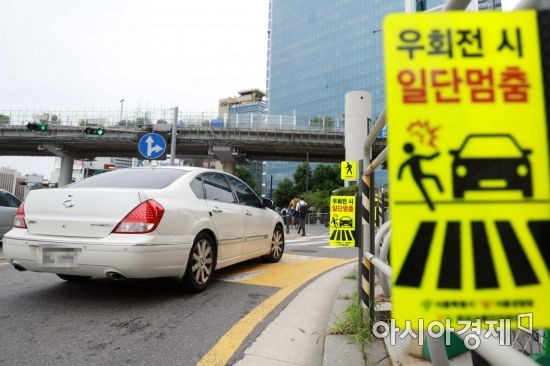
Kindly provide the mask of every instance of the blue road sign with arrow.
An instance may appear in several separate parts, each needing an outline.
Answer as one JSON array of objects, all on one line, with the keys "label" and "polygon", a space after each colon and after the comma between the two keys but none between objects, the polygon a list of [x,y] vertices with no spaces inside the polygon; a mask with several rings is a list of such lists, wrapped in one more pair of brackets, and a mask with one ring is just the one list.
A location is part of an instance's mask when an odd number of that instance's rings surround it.
[{"label": "blue road sign with arrow", "polygon": [[138,151],[145,159],[149,160],[153,160],[158,159],[165,156],[167,144],[165,139],[162,135],[155,133],[147,133],[142,136],[139,141],[138,146]]}]

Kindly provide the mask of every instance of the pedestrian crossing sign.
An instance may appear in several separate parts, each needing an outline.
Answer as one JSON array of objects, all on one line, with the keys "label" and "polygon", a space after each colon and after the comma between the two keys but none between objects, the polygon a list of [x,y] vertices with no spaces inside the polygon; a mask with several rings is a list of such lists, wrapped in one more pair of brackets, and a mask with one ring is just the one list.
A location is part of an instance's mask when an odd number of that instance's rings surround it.
[{"label": "pedestrian crossing sign", "polygon": [[344,180],[357,180],[357,162],[355,161],[342,161],[341,164],[341,179]]},{"label": "pedestrian crossing sign", "polygon": [[330,219],[329,242],[329,246],[340,247],[354,247],[355,245],[354,235],[355,225],[355,210],[356,196],[330,196]]},{"label": "pedestrian crossing sign", "polygon": [[509,13],[493,12],[468,12],[393,14],[386,17],[383,28],[388,111],[388,169],[392,229],[391,262],[394,273],[392,287],[393,315],[401,328],[408,320],[414,323],[449,320],[457,328],[462,320],[509,319],[514,328],[517,314],[532,314],[534,328],[550,328],[550,225],[549,136],[544,95],[542,61],[550,57],[548,43],[538,39],[545,29],[538,21],[548,21],[548,12],[522,11]]}]

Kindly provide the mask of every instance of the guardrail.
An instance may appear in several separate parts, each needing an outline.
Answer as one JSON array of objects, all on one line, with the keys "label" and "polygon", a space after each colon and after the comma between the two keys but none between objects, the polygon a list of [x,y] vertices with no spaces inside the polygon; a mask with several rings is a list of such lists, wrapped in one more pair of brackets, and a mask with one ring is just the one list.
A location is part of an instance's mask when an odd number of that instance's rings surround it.
[{"label": "guardrail", "polygon": [[[363,147],[364,159],[368,164],[363,170],[363,161],[359,164],[361,176],[360,185],[362,196],[362,210],[363,224],[361,230],[363,239],[360,244],[359,264],[359,282],[360,300],[364,308],[368,309],[368,315],[371,320],[375,319],[374,309],[376,305],[375,286],[375,275],[378,274],[384,294],[389,297],[391,293],[391,280],[393,272],[388,260],[388,255],[391,238],[390,223],[383,223],[379,228],[376,236],[375,233],[374,176],[376,169],[387,160],[387,146],[373,161],[372,156],[372,148],[378,134],[386,125],[386,110],[385,107],[369,131]],[[477,357],[472,356],[475,365],[479,356],[491,364],[507,366],[526,365],[538,365],[534,361],[522,353],[510,346],[501,346],[496,338],[483,338],[477,351]],[[428,336],[427,341],[433,365],[449,365],[443,338],[434,339]],[[442,9],[444,11],[465,9],[471,0],[447,0]],[[542,6],[543,0],[522,0],[517,4],[515,9],[536,8]],[[467,332],[459,336],[463,339],[467,337]]]},{"label": "guardrail", "polygon": [[[68,110],[60,109],[36,110],[32,109],[0,109],[0,125],[25,125],[30,122],[45,123],[52,125],[79,127],[98,126],[113,128],[140,128],[140,126],[165,125],[169,130],[174,118],[174,108],[152,109],[137,108],[132,110],[122,111],[95,109]],[[178,112],[177,128],[200,127],[215,129],[228,128],[286,130],[297,130],[343,132],[344,128],[344,119],[340,117],[325,116],[321,117],[309,116],[281,115],[274,115],[260,112],[248,113],[225,113],[221,116],[213,112],[183,112]]]}]

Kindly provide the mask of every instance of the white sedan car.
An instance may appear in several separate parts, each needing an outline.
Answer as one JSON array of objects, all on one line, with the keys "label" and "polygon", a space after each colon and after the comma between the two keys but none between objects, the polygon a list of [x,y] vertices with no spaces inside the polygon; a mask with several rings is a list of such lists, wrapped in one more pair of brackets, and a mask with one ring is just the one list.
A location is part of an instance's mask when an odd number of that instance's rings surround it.
[{"label": "white sedan car", "polygon": [[130,278],[179,277],[190,291],[200,291],[206,288],[213,276],[214,270],[260,256],[265,262],[276,262],[281,259],[284,249],[283,221],[277,213],[265,207],[263,203],[247,185],[232,175],[208,169],[168,167],[164,168],[134,168],[118,170],[89,178],[58,189],[35,190],[30,192],[25,202],[20,205],[14,220],[14,228],[4,236],[4,256],[17,270],[55,273],[64,280],[72,281],[83,280],[96,276],[118,280]]}]

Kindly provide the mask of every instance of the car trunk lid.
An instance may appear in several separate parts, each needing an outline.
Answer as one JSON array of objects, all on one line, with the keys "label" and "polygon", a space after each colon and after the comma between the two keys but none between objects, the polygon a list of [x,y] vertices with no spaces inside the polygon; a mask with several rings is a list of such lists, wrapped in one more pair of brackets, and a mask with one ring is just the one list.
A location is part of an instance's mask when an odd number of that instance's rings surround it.
[{"label": "car trunk lid", "polygon": [[134,208],[141,202],[139,190],[113,189],[67,189],[54,189],[36,190],[31,192],[24,203],[25,211],[25,219],[29,232],[33,234],[78,237],[100,238],[109,235],[115,226]]}]

